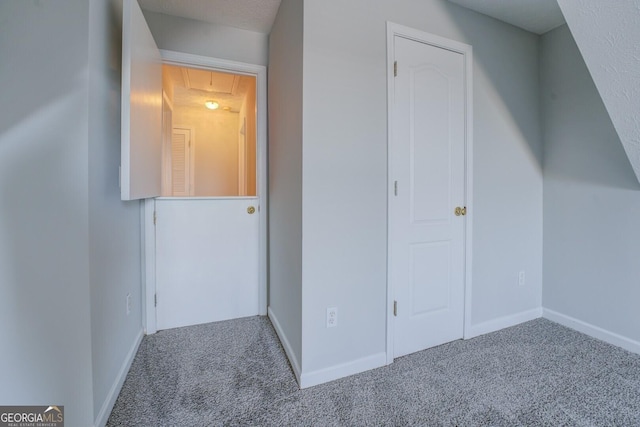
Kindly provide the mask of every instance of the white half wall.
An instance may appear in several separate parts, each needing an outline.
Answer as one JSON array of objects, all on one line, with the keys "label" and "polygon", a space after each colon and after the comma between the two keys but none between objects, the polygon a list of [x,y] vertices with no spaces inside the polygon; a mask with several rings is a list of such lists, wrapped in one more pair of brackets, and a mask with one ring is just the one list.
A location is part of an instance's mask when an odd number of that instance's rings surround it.
[{"label": "white half wall", "polygon": [[161,49],[210,57],[258,65],[268,65],[268,35],[260,33],[179,17],[171,16],[149,11],[143,11],[146,19],[157,45]]},{"label": "white half wall", "polygon": [[62,0],[54,2],[0,1],[0,83],[3,89],[0,105],[0,293],[0,360],[1,372],[0,401],[2,405],[64,405],[66,426],[90,426],[94,423],[91,334],[89,252],[88,108],[89,1],[81,0]]},{"label": "white half wall", "polygon": [[591,0],[557,0],[569,27],[607,110],[637,177],[640,181],[640,95],[640,14],[640,6],[637,0],[617,0],[613,1]]},{"label": "white half wall", "polygon": [[269,312],[282,342],[299,381],[302,362],[302,237],[302,104],[303,2],[296,0],[283,0],[270,35],[270,64],[268,69],[269,153]]},{"label": "white half wall", "polygon": [[573,325],[589,325],[587,329],[576,328],[587,333],[600,329],[636,342],[640,342],[640,311],[637,306],[640,296],[640,263],[637,258],[640,251],[640,187],[601,97],[569,29],[563,26],[542,36],[541,55],[541,86],[544,140],[544,274],[543,307],[557,314],[552,320],[570,319]]},{"label": "white half wall", "polygon": [[[366,360],[386,351],[387,152],[386,20],[472,45],[474,56],[474,205],[468,207],[474,211],[472,325],[485,325],[491,321],[537,310],[541,307],[542,261],[542,147],[539,123],[538,70],[538,36],[445,1],[404,0],[388,1],[345,0],[338,2],[306,0],[304,4],[302,199],[302,318],[302,376]],[[339,307],[339,327],[325,328],[326,307]],[[526,285],[518,286],[518,271],[526,271]]]}]

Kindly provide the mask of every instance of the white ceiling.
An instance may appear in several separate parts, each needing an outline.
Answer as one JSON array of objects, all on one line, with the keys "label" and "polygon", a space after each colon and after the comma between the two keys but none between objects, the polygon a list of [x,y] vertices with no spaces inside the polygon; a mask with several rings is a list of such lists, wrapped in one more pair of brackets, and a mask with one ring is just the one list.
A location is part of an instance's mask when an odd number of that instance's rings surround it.
[{"label": "white ceiling", "polygon": [[255,77],[181,67],[170,65],[163,65],[163,72],[165,84],[171,84],[173,95],[173,103],[175,107],[204,109],[205,102],[209,100],[217,101],[220,105],[221,110],[227,109],[231,112],[239,113],[252,82]]},{"label": "white ceiling", "polygon": [[565,23],[564,17],[556,0],[449,0],[449,1],[475,11],[495,18],[534,33],[539,34],[543,34]]},{"label": "white ceiling", "polygon": [[[141,8],[145,10],[222,25],[268,34],[272,28],[281,0],[139,0]],[[454,3],[538,34],[542,34],[565,23],[564,18],[556,0],[448,0]]]},{"label": "white ceiling", "polygon": [[238,28],[261,33],[267,34],[271,31],[281,0],[158,0],[138,0],[142,9],[163,14],[198,20],[215,24]]}]

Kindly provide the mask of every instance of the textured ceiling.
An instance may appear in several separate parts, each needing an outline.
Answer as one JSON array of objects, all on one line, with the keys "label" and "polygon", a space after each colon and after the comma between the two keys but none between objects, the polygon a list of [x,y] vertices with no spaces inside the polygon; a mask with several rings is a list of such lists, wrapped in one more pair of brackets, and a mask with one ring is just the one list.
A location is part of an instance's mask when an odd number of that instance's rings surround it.
[{"label": "textured ceiling", "polygon": [[139,0],[140,7],[144,10],[191,19],[268,34],[270,32],[280,4],[280,0]]},{"label": "textured ceiling", "polygon": [[636,0],[617,0],[613,1],[591,0],[558,0],[567,19],[568,25],[585,61],[638,179],[640,181],[640,46],[640,2]]},{"label": "textured ceiling", "polygon": [[450,1],[483,14],[487,15],[537,34],[542,34],[565,23],[561,10],[556,0],[448,0]]},{"label": "textured ceiling", "polygon": [[[254,77],[192,69],[168,65],[163,65],[163,72],[173,87],[173,103],[175,107],[206,109],[204,103],[209,100],[217,101],[220,105],[221,112],[226,107],[232,112],[239,112],[250,86],[250,82]],[[237,78],[236,85],[229,81],[229,76],[233,82]],[[197,83],[204,79],[204,86]],[[210,80],[212,83],[208,89]]]}]

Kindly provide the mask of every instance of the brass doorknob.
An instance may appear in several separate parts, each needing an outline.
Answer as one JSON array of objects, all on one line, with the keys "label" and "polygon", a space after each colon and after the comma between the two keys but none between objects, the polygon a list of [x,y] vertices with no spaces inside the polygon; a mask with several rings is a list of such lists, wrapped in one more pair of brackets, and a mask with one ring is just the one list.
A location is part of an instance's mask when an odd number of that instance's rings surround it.
[{"label": "brass doorknob", "polygon": [[250,214],[254,214],[256,210],[254,206],[251,206],[247,208],[247,213]]},{"label": "brass doorknob", "polygon": [[467,212],[467,208],[465,207],[456,207],[454,212],[456,216],[465,216]]}]

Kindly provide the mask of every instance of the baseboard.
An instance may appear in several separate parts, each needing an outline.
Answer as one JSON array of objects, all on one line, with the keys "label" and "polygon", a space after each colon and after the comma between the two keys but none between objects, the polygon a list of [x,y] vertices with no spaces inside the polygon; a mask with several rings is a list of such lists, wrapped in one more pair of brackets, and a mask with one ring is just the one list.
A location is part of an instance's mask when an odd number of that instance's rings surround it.
[{"label": "baseboard", "polygon": [[543,311],[543,317],[549,320],[580,332],[613,345],[617,346],[634,353],[640,354],[640,342],[631,339],[588,323],[546,308]]},{"label": "baseboard", "polygon": [[302,374],[300,380],[300,388],[307,388],[348,376],[387,365],[386,352],[382,352],[353,361],[311,372]]},{"label": "baseboard", "polygon": [[143,331],[141,330],[138,334],[123,363],[119,372],[109,392],[95,421],[94,426],[99,427],[105,427],[116,400],[120,392],[143,337]]},{"label": "baseboard", "polygon": [[465,331],[464,338],[468,339],[496,331],[542,317],[543,313],[541,307],[502,317],[481,323],[476,325],[472,325],[469,331]]},{"label": "baseboard", "polygon": [[293,350],[276,316],[271,307],[268,307],[268,316],[274,328],[283,347],[291,365],[294,372],[294,374],[299,385],[301,384],[301,370],[296,358],[295,352]]}]

